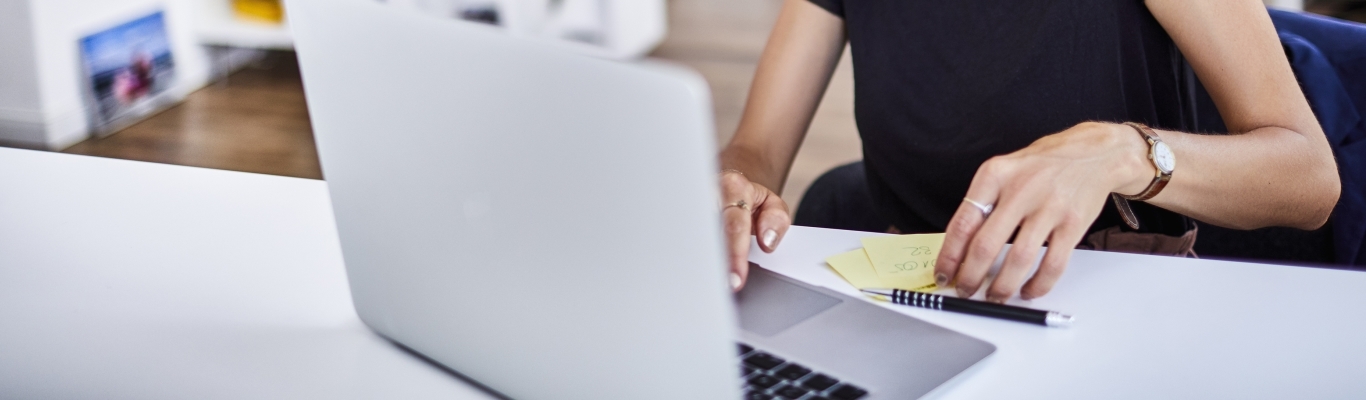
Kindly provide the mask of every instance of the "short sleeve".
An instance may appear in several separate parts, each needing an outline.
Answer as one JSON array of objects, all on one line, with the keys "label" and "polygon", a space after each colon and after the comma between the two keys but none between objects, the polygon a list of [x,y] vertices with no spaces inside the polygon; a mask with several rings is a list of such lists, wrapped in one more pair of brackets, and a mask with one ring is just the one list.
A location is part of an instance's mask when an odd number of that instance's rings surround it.
[{"label": "short sleeve", "polygon": [[843,4],[844,0],[808,0],[812,3],[819,6],[837,16],[843,18],[844,16]]}]

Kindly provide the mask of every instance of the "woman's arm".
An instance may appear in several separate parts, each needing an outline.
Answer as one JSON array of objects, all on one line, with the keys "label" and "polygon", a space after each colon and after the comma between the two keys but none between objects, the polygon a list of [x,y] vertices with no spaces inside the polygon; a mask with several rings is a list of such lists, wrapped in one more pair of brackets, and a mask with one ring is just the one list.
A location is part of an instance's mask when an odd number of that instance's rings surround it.
[{"label": "woman's arm", "polygon": [[761,248],[771,253],[790,225],[791,217],[787,206],[779,196],[796,153],[843,50],[845,40],[843,20],[806,0],[786,0],[760,60],[739,127],[729,144],[721,151],[720,162],[725,171],[721,178],[723,202],[727,205],[723,211],[732,271],[732,284],[738,291],[747,276],[750,235],[758,235]]},{"label": "woman's arm", "polygon": [[[1245,229],[1276,225],[1310,229],[1322,226],[1337,201],[1340,186],[1330,146],[1297,84],[1263,4],[1255,0],[1147,0],[1149,9],[1176,43],[1211,94],[1232,135],[1199,135],[1168,131],[1156,132],[1175,152],[1177,163],[1169,185],[1149,203],[1211,223]],[[987,292],[987,299],[1002,302],[1019,292],[1024,299],[1045,295],[1061,275],[1074,247],[1098,215],[1110,192],[1134,195],[1147,188],[1157,170],[1146,157],[1147,145],[1131,127],[1110,123],[1085,123],[1043,138],[1020,151],[991,159],[979,168],[966,197],[997,206],[989,216],[965,203],[952,218],[936,268],[936,281],[942,285],[955,280],[960,296],[970,296],[982,286],[989,268],[1014,231],[1019,230],[997,276]],[[1028,276],[1044,242],[1050,244],[1037,272]]]},{"label": "woman's arm", "polygon": [[1256,0],[1230,1],[1148,0],[1147,6],[1176,43],[1212,97],[1232,136],[1199,135],[1161,131],[1157,133],[1172,147],[1179,164],[1167,188],[1149,203],[1211,223],[1244,230],[1277,225],[1313,230],[1323,225],[1338,200],[1340,183],[1330,145],[1296,81],[1264,5]]},{"label": "woman's arm", "polygon": [[760,59],[739,126],[731,141],[722,152],[721,158],[723,167],[743,171],[749,179],[777,192],[781,192],[792,163],[842,53],[845,43],[843,20],[806,0],[786,0]]}]

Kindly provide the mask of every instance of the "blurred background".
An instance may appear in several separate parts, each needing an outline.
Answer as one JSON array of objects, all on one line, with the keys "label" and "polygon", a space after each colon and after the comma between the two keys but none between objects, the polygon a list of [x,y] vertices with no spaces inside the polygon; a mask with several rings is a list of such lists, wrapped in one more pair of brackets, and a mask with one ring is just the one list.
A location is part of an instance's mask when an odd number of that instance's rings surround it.
[{"label": "blurred background", "polygon": [[[286,16],[276,0],[0,0],[0,146],[6,146],[322,180]],[[444,18],[457,18],[502,26],[509,34],[549,38],[596,56],[626,60],[649,57],[671,60],[697,70],[711,83],[718,145],[726,142],[738,123],[755,66],[782,0],[384,0],[391,5]],[[835,74],[790,175],[784,198],[794,206],[815,177],[833,167],[862,158],[854,121],[851,67],[846,56]],[[1366,0],[1267,0],[1267,4],[1366,22]]]}]

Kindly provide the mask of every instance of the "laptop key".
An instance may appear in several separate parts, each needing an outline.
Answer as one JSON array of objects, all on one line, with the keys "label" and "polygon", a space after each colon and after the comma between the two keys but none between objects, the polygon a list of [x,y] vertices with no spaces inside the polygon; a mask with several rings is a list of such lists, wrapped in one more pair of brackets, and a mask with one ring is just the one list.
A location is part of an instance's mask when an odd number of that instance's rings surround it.
[{"label": "laptop key", "polygon": [[823,374],[815,374],[802,382],[802,386],[818,391],[823,391],[839,383],[839,381]]},{"label": "laptop key", "polygon": [[741,377],[749,376],[751,374],[756,370],[747,366],[742,366],[741,369]]},{"label": "laptop key", "polygon": [[864,397],[867,393],[867,391],[857,387],[847,384],[845,384],[831,392],[830,392],[828,396],[834,399],[841,400],[855,400]]},{"label": "laptop key", "polygon": [[784,359],[761,352],[757,351],[749,356],[744,358],[744,363],[748,364],[759,369],[766,370],[772,369],[786,362]]},{"label": "laptop key", "polygon": [[750,385],[760,389],[768,389],[782,382],[780,379],[769,375],[765,375],[761,374],[749,379],[748,381]]},{"label": "laptop key", "polygon": [[798,399],[807,394],[808,390],[798,387],[785,385],[774,390],[774,393],[785,399]]},{"label": "laptop key", "polygon": [[738,345],[738,354],[740,355],[744,355],[754,350],[754,348],[748,345],[741,343],[739,344]]},{"label": "laptop key", "polygon": [[804,376],[810,373],[810,369],[794,363],[790,363],[776,372],[775,375],[788,380],[797,381]]},{"label": "laptop key", "polygon": [[761,392],[751,391],[746,393],[745,398],[747,400],[771,400],[775,399],[774,397]]}]

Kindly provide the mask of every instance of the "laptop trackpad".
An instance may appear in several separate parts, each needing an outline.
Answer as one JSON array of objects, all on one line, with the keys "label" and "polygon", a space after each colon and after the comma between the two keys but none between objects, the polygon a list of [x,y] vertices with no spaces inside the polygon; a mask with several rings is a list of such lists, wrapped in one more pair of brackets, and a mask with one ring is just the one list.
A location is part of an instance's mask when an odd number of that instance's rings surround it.
[{"label": "laptop trackpad", "polygon": [[736,295],[737,306],[741,329],[765,337],[775,335],[840,303],[841,300],[789,282],[762,268],[754,268],[752,263],[746,287]]}]

